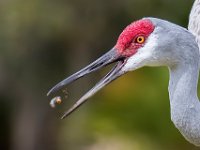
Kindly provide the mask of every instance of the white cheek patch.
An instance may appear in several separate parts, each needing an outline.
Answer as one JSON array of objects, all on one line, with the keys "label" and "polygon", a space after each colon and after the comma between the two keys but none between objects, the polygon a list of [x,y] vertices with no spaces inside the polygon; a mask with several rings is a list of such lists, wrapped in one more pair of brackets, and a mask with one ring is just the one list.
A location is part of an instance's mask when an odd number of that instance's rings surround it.
[{"label": "white cheek patch", "polygon": [[153,53],[157,45],[157,41],[158,37],[157,35],[152,33],[148,38],[148,39],[145,45],[139,49],[138,48],[138,52],[136,53],[128,59],[125,65],[122,69],[124,71],[131,71],[137,69],[146,65],[151,65],[147,63],[149,62],[149,63],[154,59],[156,58],[153,57]]}]

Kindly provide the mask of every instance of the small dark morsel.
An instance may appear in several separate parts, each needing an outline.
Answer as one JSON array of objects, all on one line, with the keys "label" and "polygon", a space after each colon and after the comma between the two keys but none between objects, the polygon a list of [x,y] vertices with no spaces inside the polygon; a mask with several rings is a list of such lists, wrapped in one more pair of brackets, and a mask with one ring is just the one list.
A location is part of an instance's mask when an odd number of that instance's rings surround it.
[{"label": "small dark morsel", "polygon": [[60,96],[56,96],[58,97],[54,97],[50,102],[50,106],[53,108],[57,107],[56,106],[56,104],[61,104],[62,100]]}]

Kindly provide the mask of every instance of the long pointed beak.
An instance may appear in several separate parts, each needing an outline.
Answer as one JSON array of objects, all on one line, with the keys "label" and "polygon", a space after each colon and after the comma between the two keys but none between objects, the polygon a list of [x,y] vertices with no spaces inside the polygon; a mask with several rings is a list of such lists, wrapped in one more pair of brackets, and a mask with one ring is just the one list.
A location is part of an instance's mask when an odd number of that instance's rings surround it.
[{"label": "long pointed beak", "polygon": [[69,115],[70,114],[85,102],[87,101],[87,99],[94,95],[97,92],[112,81],[119,77],[120,76],[126,72],[122,71],[122,69],[125,63],[125,58],[121,56],[118,54],[116,49],[114,48],[102,56],[92,63],[87,66],[76,73],[70,76],[59,83],[52,88],[47,94],[47,96],[57,91],[63,87],[84,76],[99,69],[112,63],[117,62],[116,64],[110,72],[103,78],[90,90],[84,95],[67,111],[65,113],[62,117],[62,119]]}]

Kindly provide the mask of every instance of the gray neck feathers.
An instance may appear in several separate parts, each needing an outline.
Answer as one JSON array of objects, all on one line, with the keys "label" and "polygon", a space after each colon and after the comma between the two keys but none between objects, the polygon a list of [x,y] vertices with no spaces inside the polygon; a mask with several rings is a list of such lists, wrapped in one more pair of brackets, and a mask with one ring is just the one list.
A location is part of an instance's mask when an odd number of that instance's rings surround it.
[{"label": "gray neck feathers", "polygon": [[194,35],[195,35],[196,39],[197,42],[199,47],[200,47],[200,0],[195,0],[195,1],[192,8],[189,18],[188,30]]},{"label": "gray neck feathers", "polygon": [[195,60],[192,64],[184,63],[176,66],[170,67],[169,66],[170,73],[169,92],[170,100],[171,114],[171,118],[175,125],[187,140],[192,143],[198,146],[200,146],[200,103],[197,96],[197,87],[199,71],[199,67],[198,63],[198,59],[195,64]]}]

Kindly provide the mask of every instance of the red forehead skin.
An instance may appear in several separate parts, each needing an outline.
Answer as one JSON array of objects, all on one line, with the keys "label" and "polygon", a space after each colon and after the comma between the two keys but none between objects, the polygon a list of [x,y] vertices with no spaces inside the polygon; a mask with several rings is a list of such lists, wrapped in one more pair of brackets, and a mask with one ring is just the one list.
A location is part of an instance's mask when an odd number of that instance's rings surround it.
[{"label": "red forehead skin", "polygon": [[145,37],[145,41],[148,37],[153,31],[155,27],[152,22],[148,19],[143,19],[134,22],[127,26],[120,35],[115,46],[115,48],[117,48],[118,53],[122,55],[129,56],[130,56],[136,53],[138,49],[139,48],[143,46],[144,45],[138,44],[133,42],[136,37],[141,35]]}]

